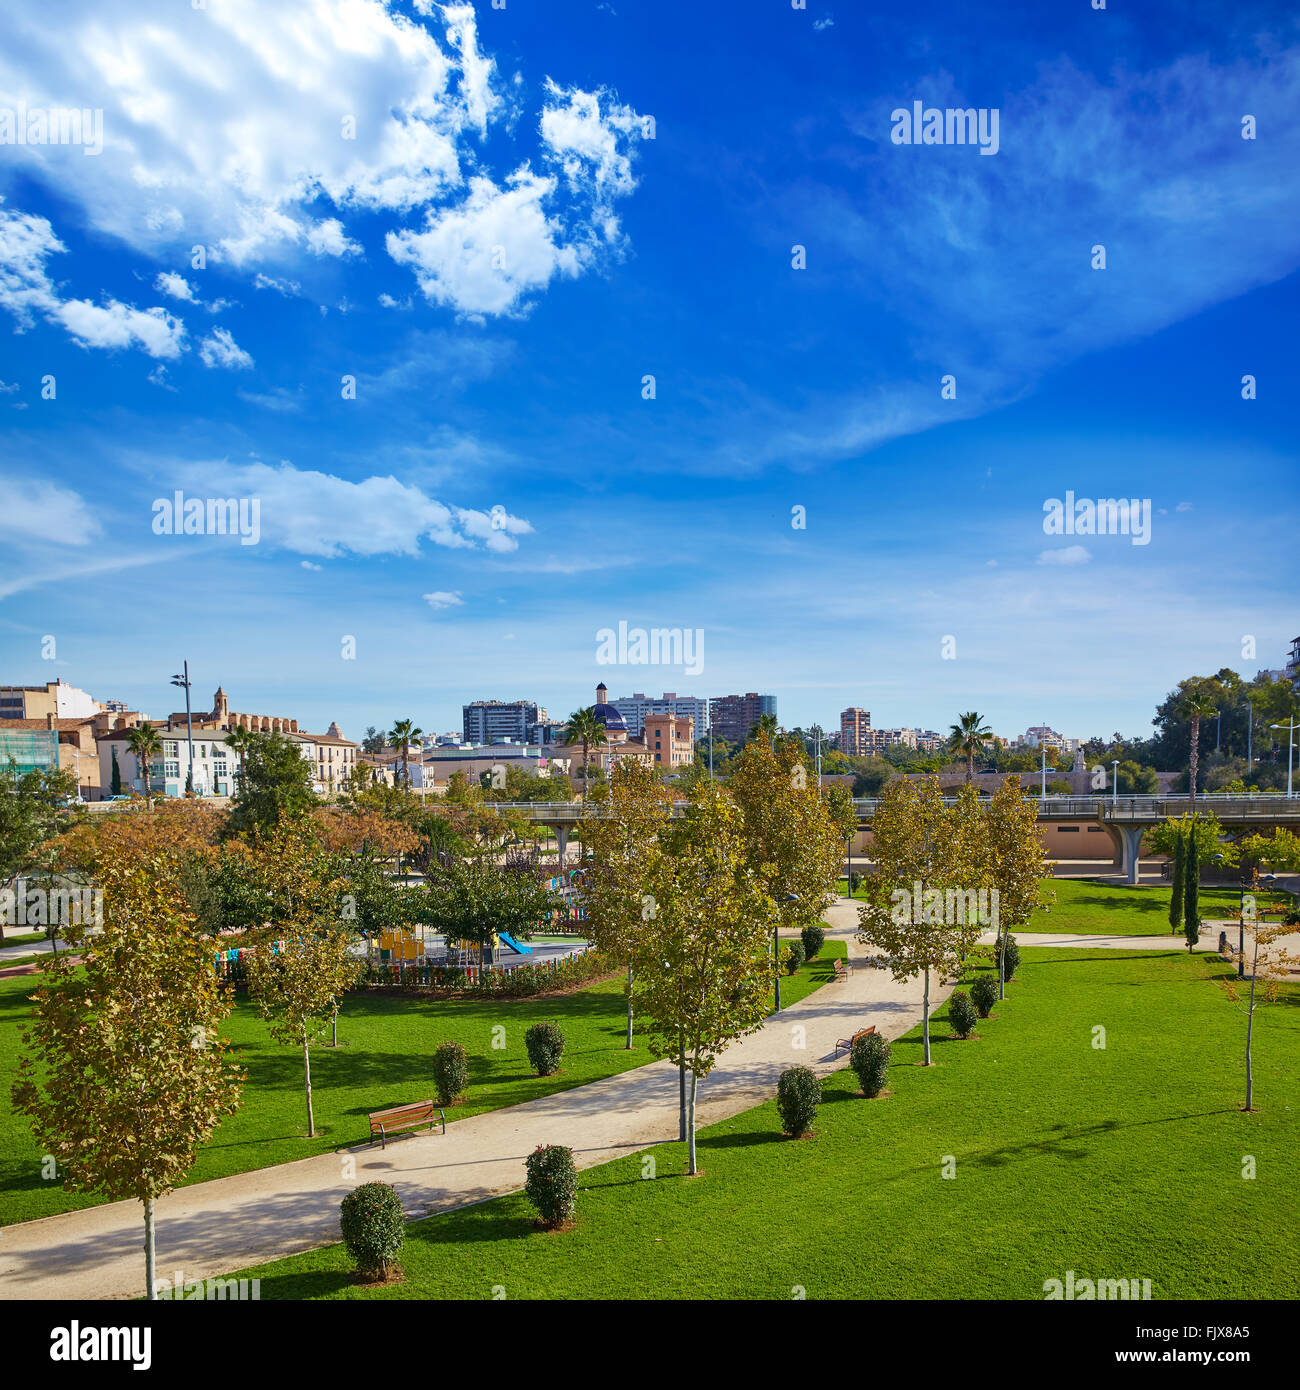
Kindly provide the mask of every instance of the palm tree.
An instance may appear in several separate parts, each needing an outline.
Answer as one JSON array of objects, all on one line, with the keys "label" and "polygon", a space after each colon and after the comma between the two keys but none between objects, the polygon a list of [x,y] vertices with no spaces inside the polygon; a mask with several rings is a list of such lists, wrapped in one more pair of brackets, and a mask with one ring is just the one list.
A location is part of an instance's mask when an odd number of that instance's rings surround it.
[{"label": "palm tree", "polygon": [[147,807],[151,808],[150,764],[152,759],[159,755],[162,747],[160,738],[151,724],[146,723],[128,730],[126,743],[128,747],[135,757],[138,773],[142,773],[143,789]]},{"label": "palm tree", "polygon": [[402,762],[403,779],[409,789],[410,784],[409,765],[409,750],[412,744],[422,736],[423,731],[414,725],[410,719],[396,721],[388,736],[391,745],[400,750]]},{"label": "palm tree", "polygon": [[595,706],[581,709],[571,714],[565,732],[565,738],[567,743],[581,743],[583,751],[583,769],[582,776],[585,792],[588,776],[588,758],[590,745],[600,746],[608,744],[608,736],[605,727],[595,716]]},{"label": "palm tree", "polygon": [[966,759],[967,764],[966,781],[969,785],[973,780],[975,756],[982,753],[984,741],[992,737],[992,732],[983,722],[983,718],[978,712],[967,712],[959,716],[959,722],[950,726],[950,734],[947,744],[948,751]]},{"label": "palm tree", "polygon": [[1211,695],[1197,684],[1189,684],[1185,689],[1185,694],[1178,708],[1181,717],[1190,721],[1189,778],[1189,788],[1192,801],[1196,800],[1199,756],[1200,720],[1215,715],[1217,707]]},{"label": "palm tree", "polygon": [[747,741],[762,739],[766,741],[770,747],[774,745],[778,732],[777,716],[769,713],[760,716],[757,722],[750,730]]},{"label": "palm tree", "polygon": [[229,730],[226,736],[226,746],[237,756],[237,779],[240,792],[244,791],[244,767],[245,757],[257,741],[257,734],[252,730],[238,725],[236,728]]}]

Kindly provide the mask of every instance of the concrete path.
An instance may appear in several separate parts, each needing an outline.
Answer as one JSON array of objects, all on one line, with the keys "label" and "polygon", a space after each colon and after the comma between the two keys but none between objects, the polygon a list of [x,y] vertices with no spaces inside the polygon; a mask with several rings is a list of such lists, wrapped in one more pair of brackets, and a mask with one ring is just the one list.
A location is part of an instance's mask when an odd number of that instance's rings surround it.
[{"label": "concrete path", "polygon": [[[156,1241],[158,1278],[170,1278],[179,1269],[188,1281],[209,1277],[339,1240],[338,1203],[358,1183],[381,1179],[395,1184],[410,1217],[442,1211],[521,1189],[525,1156],[540,1143],[568,1144],[581,1169],[678,1137],[678,1077],[672,1063],[658,1062],[543,1099],[449,1123],[447,1132],[394,1140],[386,1151],[366,1145],[182,1188],[158,1202]],[[729,1048],[699,1089],[697,1122],[699,1129],[774,1097],[779,1072],[800,1062],[823,1074],[846,1065],[846,1054],[834,1052],[835,1040],[868,1023],[893,1040],[921,1021],[922,982],[896,983],[888,972],[862,964],[866,951],[853,940],[857,906],[840,899],[824,914],[832,937],[848,940],[850,978],[828,984],[771,1018],[761,1031]],[[0,1229],[0,1299],[84,1299],[140,1296],[143,1290],[142,1213],[138,1203],[115,1203]],[[932,1008],[951,991],[932,984]]]}]

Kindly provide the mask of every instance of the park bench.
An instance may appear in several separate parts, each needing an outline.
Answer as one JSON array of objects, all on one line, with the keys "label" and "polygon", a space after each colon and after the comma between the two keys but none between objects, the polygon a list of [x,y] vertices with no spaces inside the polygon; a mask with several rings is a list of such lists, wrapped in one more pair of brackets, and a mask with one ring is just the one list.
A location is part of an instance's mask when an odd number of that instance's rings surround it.
[{"label": "park bench", "polygon": [[854,1032],[848,1039],[837,1040],[835,1050],[837,1054],[840,1049],[851,1051],[852,1047],[858,1040],[876,1032],[875,1025]]},{"label": "park bench", "polygon": [[841,957],[835,957],[833,964],[833,968],[832,979],[844,979],[849,977],[851,971],[846,961]]},{"label": "park bench", "polygon": [[371,1141],[377,1136],[381,1138],[381,1146],[386,1149],[386,1139],[394,1134],[426,1126],[431,1127],[441,1122],[444,1136],[446,1127],[444,1112],[431,1099],[368,1114]]}]

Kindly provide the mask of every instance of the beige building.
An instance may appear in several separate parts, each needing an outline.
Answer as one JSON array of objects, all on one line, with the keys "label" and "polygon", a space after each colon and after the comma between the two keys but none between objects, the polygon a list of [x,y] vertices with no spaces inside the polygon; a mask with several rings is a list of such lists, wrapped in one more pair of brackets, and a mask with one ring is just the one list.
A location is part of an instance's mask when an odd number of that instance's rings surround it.
[{"label": "beige building", "polygon": [[859,707],[851,707],[842,711],[840,717],[840,743],[841,751],[849,756],[861,755],[871,751],[871,716],[869,711]]}]

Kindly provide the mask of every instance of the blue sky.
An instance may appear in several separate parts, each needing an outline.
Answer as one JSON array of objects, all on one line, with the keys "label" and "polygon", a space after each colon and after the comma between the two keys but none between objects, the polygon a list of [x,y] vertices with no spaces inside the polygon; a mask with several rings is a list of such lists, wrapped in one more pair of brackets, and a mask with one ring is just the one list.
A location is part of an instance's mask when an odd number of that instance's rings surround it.
[{"label": "blue sky", "polygon": [[[1295,324],[1300,306],[1300,34],[1285,5],[904,7],[766,3],[418,5],[362,0],[208,0],[201,10],[146,0],[108,21],[101,6],[58,1],[17,14],[0,63],[0,110],[102,109],[103,148],[0,143],[0,683],[62,679],[160,716],[174,705],[165,680],[188,657],[199,693],[224,685],[234,707],[360,732],[408,716],[428,730],[456,729],[465,699],[529,697],[563,717],[603,679],[613,694],[776,692],[783,723],[834,723],[842,706],[866,705],[877,724],[942,728],[973,707],[1005,735],[1045,721],[1068,735],[1146,731],[1155,703],[1192,672],[1280,666],[1297,630]],[[1151,540],[1044,535],[1043,504],[1066,494],[1151,499]],[[999,111],[999,149],[892,143],[890,113],[914,103]],[[703,630],[704,668],[597,665],[597,630],[618,625]],[[258,496],[259,540],[153,533],[154,499]]]}]

